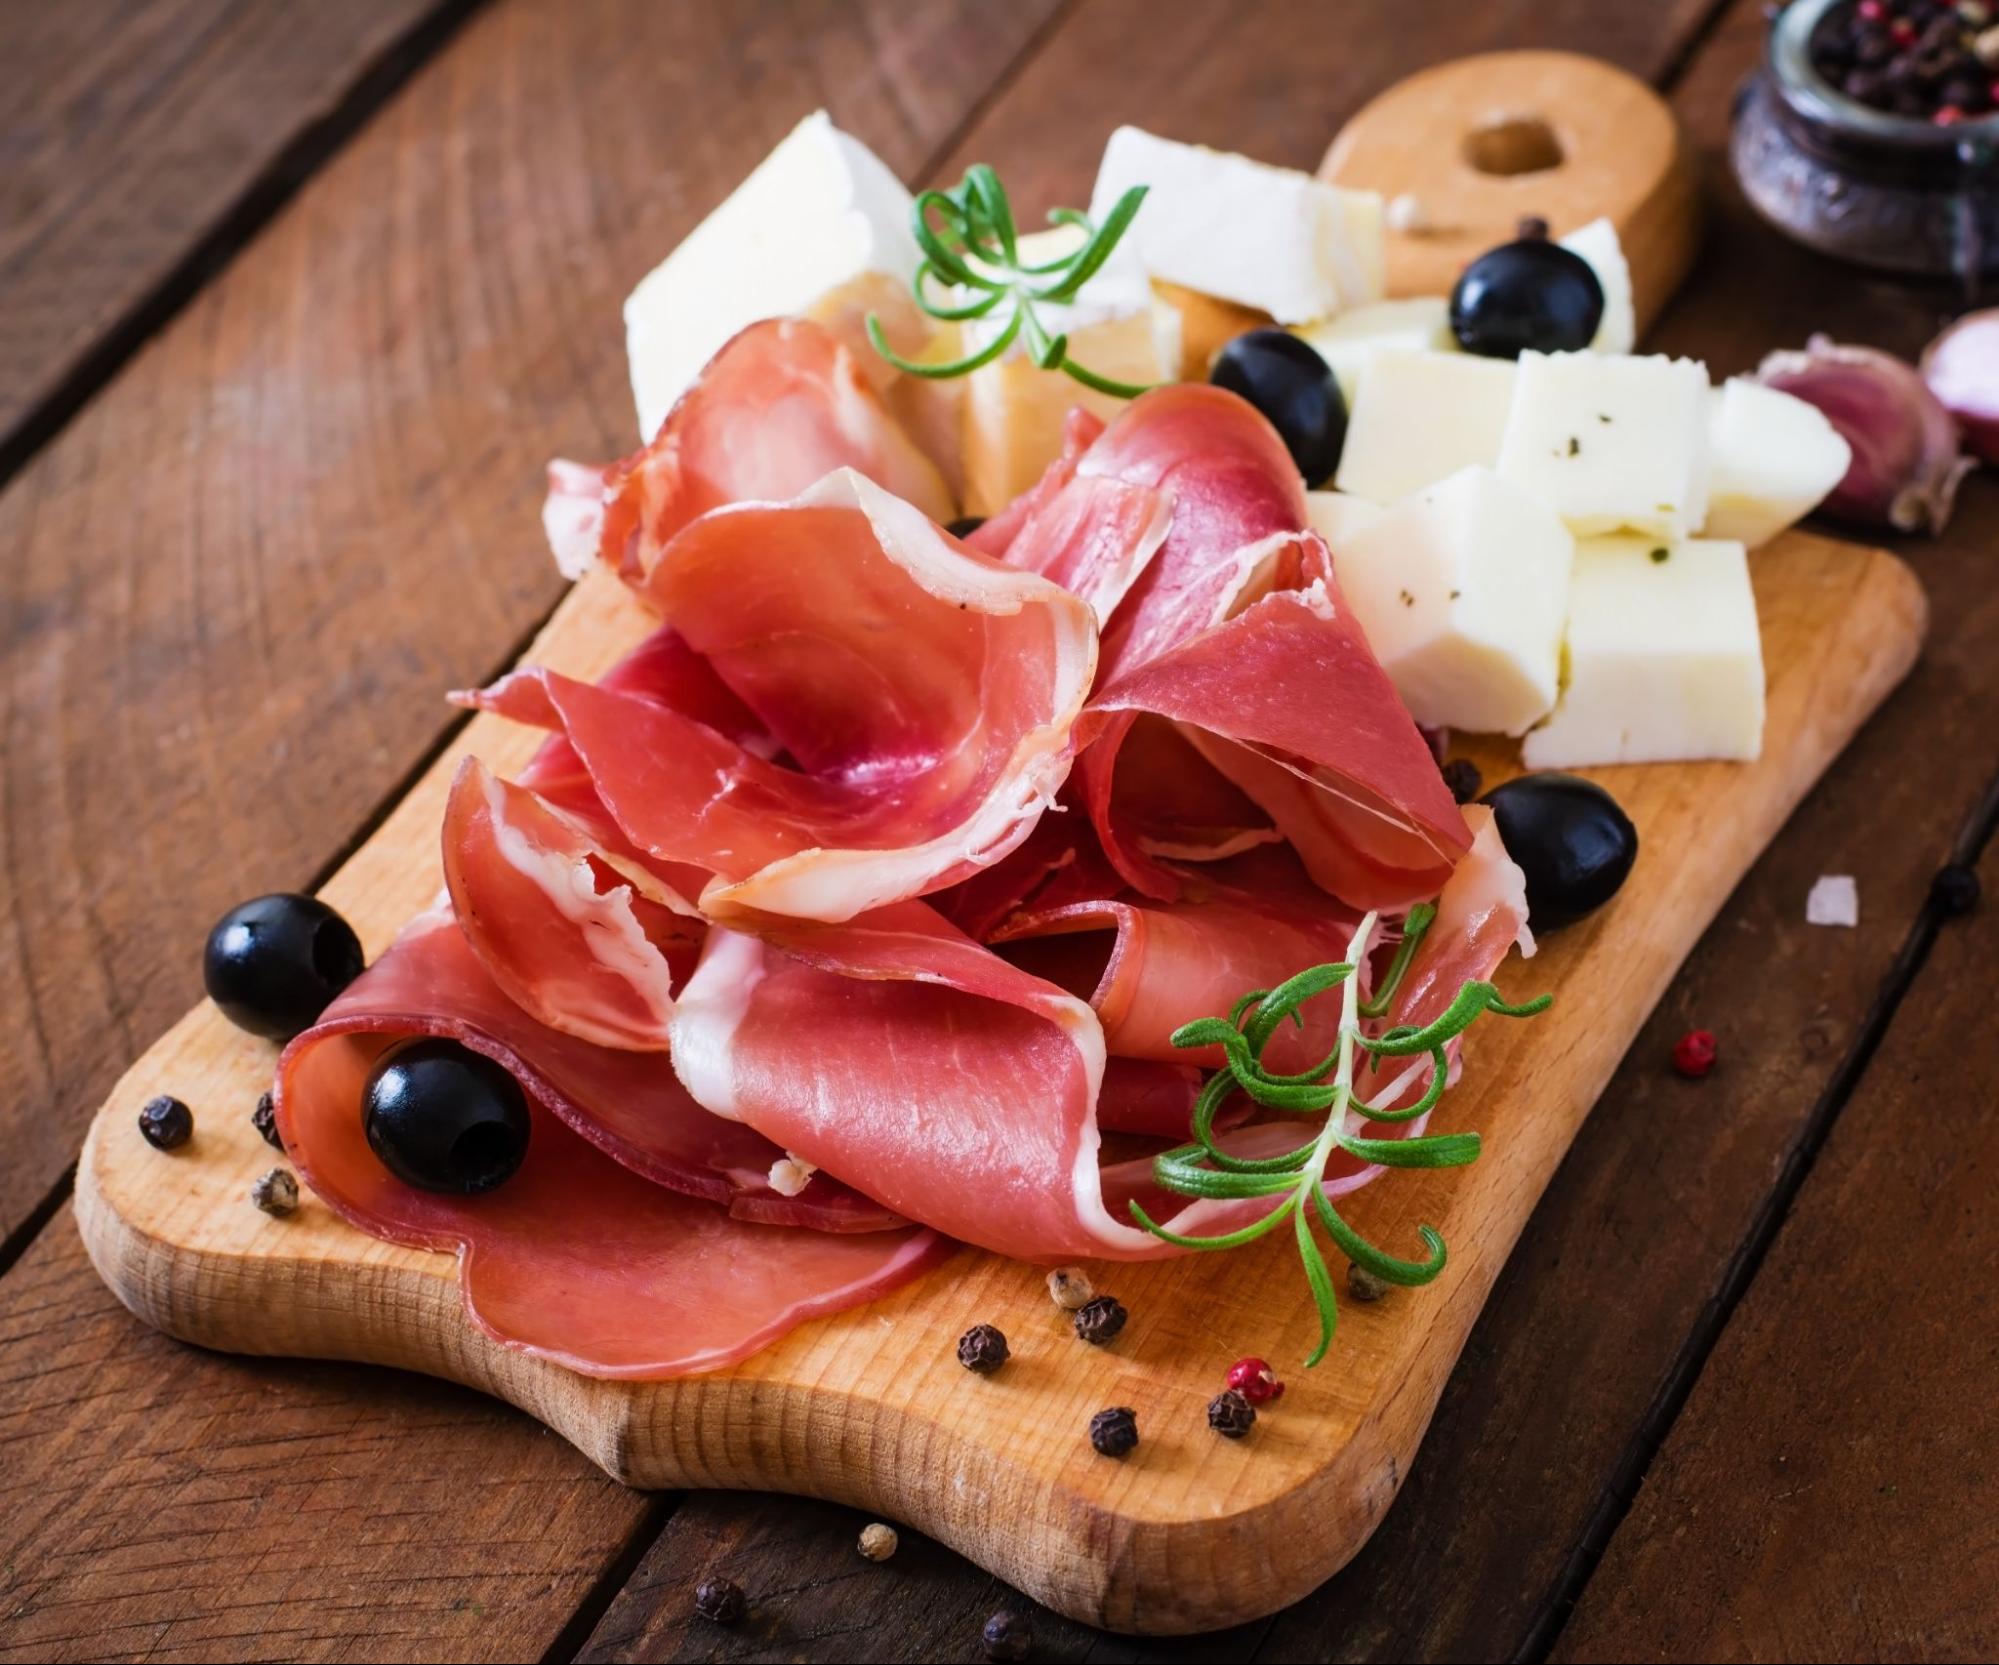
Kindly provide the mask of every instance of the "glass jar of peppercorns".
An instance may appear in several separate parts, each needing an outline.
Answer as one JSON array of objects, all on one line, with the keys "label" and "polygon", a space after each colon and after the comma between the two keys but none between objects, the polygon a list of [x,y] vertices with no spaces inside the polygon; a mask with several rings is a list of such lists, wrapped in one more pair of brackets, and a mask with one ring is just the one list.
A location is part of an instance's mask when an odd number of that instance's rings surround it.
[{"label": "glass jar of peppercorns", "polygon": [[1915,275],[1956,276],[1969,291],[1999,268],[1999,0],[1792,0],[1772,20],[1765,63],[1740,93],[1730,151],[1735,172],[1751,204],[1777,227],[1822,252],[1883,269]]}]

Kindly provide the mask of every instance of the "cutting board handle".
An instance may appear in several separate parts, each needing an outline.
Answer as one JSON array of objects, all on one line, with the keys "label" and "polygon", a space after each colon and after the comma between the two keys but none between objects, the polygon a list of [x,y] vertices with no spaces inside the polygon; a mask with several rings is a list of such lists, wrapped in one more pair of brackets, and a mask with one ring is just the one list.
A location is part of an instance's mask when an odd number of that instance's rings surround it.
[{"label": "cutting board handle", "polygon": [[1411,76],[1370,101],[1341,129],[1318,171],[1328,182],[1415,200],[1421,228],[1387,232],[1387,290],[1391,296],[1447,293],[1469,260],[1514,236],[1520,218],[1539,215],[1558,237],[1602,215],[1613,220],[1632,268],[1638,330],[1646,330],[1686,275],[1699,242],[1700,194],[1693,154],[1672,110],[1646,83],[1601,60],[1558,51],[1505,51],[1454,60]]}]

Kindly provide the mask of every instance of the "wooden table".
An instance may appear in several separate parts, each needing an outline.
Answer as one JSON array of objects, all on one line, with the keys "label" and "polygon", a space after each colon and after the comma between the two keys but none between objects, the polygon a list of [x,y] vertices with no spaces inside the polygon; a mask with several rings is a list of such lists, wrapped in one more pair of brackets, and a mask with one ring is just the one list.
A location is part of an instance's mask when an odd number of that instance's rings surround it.
[{"label": "wooden table", "polygon": [[[852,1512],[792,1499],[627,1493],[529,1419],[446,1385],[361,1368],[206,1356],[139,1328],[94,1279],[66,1206],[83,1121],[119,1069],[197,995],[196,947],[211,916],[249,891],[310,886],[353,847],[456,727],[438,693],[504,666],[559,596],[535,518],[545,457],[617,454],[630,440],[618,301],[803,111],[822,103],[911,180],[941,180],[990,157],[1030,202],[1082,201],[1105,133],[1123,119],[1304,167],[1367,94],[1433,59],[1506,44],[1596,51],[1665,87],[1706,153],[1717,214],[1706,256],[1653,342],[1733,373],[1812,328],[1913,353],[1946,302],[1809,258],[1751,220],[1719,165],[1732,91],[1760,49],[1760,0],[1008,0],[677,0],[355,0],[304,9],[269,0],[6,0],[0,28],[0,1079],[0,1658],[978,1658],[981,1620],[1017,1597],[913,1534],[885,1568],[856,1557]],[[1465,1354],[1403,1495],[1356,1564],[1269,1622],[1185,1643],[1138,1644],[1035,1613],[1038,1658],[1986,1658],[1999,1643],[1997,1326],[1999,1054],[1985,1019],[1999,945],[1986,920],[1944,921],[1927,898],[1938,865],[1982,859],[1999,810],[1999,490],[1975,478],[1948,536],[1907,546],[1934,602],[1927,656],[1745,881],[1644,1033],[1544,1199]],[[715,1569],[749,1589],[756,1617],[734,1632],[690,1619],[691,1585]],[[1803,896],[1821,872],[1858,876],[1859,929],[1808,928]],[[1672,1039],[1691,1025],[1717,1031],[1725,1063],[1699,1086],[1665,1067]]]}]

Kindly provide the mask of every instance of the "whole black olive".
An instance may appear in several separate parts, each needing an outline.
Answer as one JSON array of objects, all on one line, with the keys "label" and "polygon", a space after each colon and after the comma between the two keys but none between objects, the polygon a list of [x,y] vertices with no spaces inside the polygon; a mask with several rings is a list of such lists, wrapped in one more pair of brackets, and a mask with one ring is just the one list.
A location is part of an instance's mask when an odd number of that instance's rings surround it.
[{"label": "whole black olive", "polygon": [[1524,873],[1531,926],[1538,932],[1569,924],[1608,902],[1624,884],[1638,853],[1638,832],[1612,796],[1599,785],[1565,773],[1543,772],[1518,777],[1488,792],[1480,801],[1491,807],[1508,853]]},{"label": "whole black olive", "polygon": [[288,1040],[314,1023],[329,1004],[364,970],[366,960],[354,930],[338,913],[313,896],[281,893],[254,898],[227,912],[208,933],[202,971],[206,990],[230,1021],[249,1032],[277,1040]]},{"label": "whole black olive", "polygon": [[420,1190],[468,1195],[488,1191],[516,1173],[528,1146],[532,1122],[522,1088],[500,1064],[450,1039],[420,1039],[385,1052],[369,1075],[363,1092],[364,1131],[372,1151],[396,1177]]},{"label": "whole black olive", "polygon": [[1529,222],[1520,239],[1487,252],[1467,266],[1452,293],[1450,307],[1452,329],[1460,346],[1471,354],[1515,360],[1524,351],[1557,352],[1586,350],[1595,339],[1605,311],[1605,298],[1601,282],[1591,265],[1574,251],[1547,239],[1545,224]]},{"label": "whole black olive", "polygon": [[1273,424],[1308,486],[1316,487],[1332,476],[1339,462],[1347,431],[1348,413],[1345,400],[1330,365],[1313,347],[1285,330],[1262,327],[1234,338],[1218,353],[1209,376],[1212,383],[1244,397]]}]

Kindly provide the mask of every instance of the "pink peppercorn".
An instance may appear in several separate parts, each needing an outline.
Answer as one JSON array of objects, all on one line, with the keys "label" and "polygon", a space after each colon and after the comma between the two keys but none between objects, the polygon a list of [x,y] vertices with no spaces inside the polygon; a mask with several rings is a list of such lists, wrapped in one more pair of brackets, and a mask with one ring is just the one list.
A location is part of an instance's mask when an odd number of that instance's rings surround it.
[{"label": "pink peppercorn", "polygon": [[1260,1358],[1246,1357],[1233,1364],[1226,1375],[1227,1387],[1239,1393],[1252,1404],[1272,1402],[1283,1394],[1284,1386],[1276,1377],[1270,1365]]},{"label": "pink peppercorn", "polygon": [[1705,1030],[1692,1030],[1681,1037],[1674,1047],[1672,1057],[1673,1065],[1677,1073],[1686,1078],[1697,1079],[1704,1077],[1711,1071],[1716,1061],[1718,1050],[1716,1038],[1713,1033]]}]

